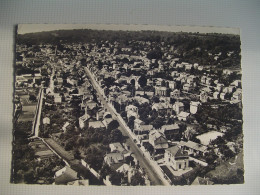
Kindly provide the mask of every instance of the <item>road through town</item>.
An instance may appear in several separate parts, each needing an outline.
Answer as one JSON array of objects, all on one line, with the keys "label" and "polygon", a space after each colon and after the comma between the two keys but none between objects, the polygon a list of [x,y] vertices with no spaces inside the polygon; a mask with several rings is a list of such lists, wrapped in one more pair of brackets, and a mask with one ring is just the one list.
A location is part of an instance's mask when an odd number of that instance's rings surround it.
[{"label": "road through town", "polygon": [[144,169],[148,176],[151,182],[151,185],[168,185],[168,184],[165,180],[161,178],[156,170],[148,159],[144,157],[143,153],[138,147],[132,138],[124,124],[120,121],[117,115],[115,112],[107,102],[102,91],[97,83],[94,78],[94,77],[88,68],[84,68],[93,86],[97,92],[97,94],[105,108],[110,112],[113,118],[117,119],[120,125],[120,129],[123,135],[129,137],[129,139],[127,139],[127,143],[130,147],[131,152],[132,151],[139,162],[140,166]]}]

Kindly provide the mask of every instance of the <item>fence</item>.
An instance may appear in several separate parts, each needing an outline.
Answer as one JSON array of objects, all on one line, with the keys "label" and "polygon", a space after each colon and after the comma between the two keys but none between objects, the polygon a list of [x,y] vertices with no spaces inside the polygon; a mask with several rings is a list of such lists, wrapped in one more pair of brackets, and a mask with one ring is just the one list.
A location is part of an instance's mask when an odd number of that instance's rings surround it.
[{"label": "fence", "polygon": [[96,178],[100,179],[101,176],[92,168],[82,159],[81,160],[81,164],[89,170]]},{"label": "fence", "polygon": [[192,157],[189,157],[189,160],[192,160],[197,163],[203,166],[208,166],[208,163],[205,162]]}]

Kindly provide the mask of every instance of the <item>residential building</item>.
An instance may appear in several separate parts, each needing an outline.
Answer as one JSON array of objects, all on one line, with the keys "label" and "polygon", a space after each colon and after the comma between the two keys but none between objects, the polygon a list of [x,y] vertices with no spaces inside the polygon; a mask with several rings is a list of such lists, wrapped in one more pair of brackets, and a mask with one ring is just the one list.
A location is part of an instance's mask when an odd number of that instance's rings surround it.
[{"label": "residential building", "polygon": [[167,88],[165,87],[155,87],[155,95],[160,96],[166,96],[167,94]]},{"label": "residential building", "polygon": [[161,128],[161,132],[163,132],[165,136],[168,140],[174,139],[178,136],[180,132],[180,128],[178,124],[173,124],[169,125],[163,125]]},{"label": "residential building", "polygon": [[200,102],[191,101],[190,104],[190,113],[192,114],[196,114],[198,110],[198,108],[200,104]]},{"label": "residential building", "polygon": [[164,134],[161,132],[156,130],[152,130],[151,132],[150,130],[149,137],[149,143],[153,146],[154,150],[155,155],[156,154],[160,153],[164,153],[164,151],[167,147],[168,149],[168,144],[167,139],[166,139]]},{"label": "residential building", "polygon": [[90,115],[86,114],[85,114],[79,118],[79,126],[81,129],[85,127],[86,125],[87,120],[90,119]]},{"label": "residential building", "polygon": [[181,149],[177,146],[173,146],[171,147],[166,149],[165,152],[164,156],[165,164],[172,167],[173,169],[177,171],[180,170],[184,170],[188,168],[189,166],[189,156],[187,154],[183,153]]},{"label": "residential building", "polygon": [[184,104],[182,102],[176,101],[174,105],[173,106],[173,110],[177,113],[175,114],[179,114],[179,113],[184,111]]},{"label": "residential building", "polygon": [[187,121],[188,117],[189,118],[190,115],[191,114],[183,111],[181,112],[177,115],[178,119],[178,120],[183,121]]},{"label": "residential building", "polygon": [[55,183],[56,184],[67,184],[67,183],[78,179],[77,172],[70,168],[71,167],[66,166],[65,167],[56,172],[54,177]]}]

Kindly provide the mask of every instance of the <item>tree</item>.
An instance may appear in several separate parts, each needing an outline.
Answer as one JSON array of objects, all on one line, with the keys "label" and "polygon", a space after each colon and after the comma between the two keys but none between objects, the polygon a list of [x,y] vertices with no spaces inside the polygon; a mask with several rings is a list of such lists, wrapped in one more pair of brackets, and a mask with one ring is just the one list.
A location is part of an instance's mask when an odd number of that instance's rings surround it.
[{"label": "tree", "polygon": [[34,95],[30,95],[29,98],[30,101],[36,101],[36,96]]},{"label": "tree", "polygon": [[67,151],[71,150],[72,149],[74,144],[72,140],[68,140],[66,144],[65,143],[65,148],[63,148]]},{"label": "tree", "polygon": [[35,182],[35,178],[34,175],[33,170],[29,170],[31,171],[26,172],[24,176],[24,181],[29,184],[31,184]]},{"label": "tree", "polygon": [[80,159],[81,157],[81,155],[78,149],[74,149],[73,152],[74,158],[76,159]]},{"label": "tree", "polygon": [[123,173],[117,172],[113,170],[112,169],[112,173],[108,176],[110,176],[110,180],[113,185],[121,185],[121,182],[123,178]]},{"label": "tree", "polygon": [[111,131],[119,127],[119,124],[117,120],[114,120],[110,123],[109,124],[107,128],[110,132]]},{"label": "tree", "polygon": [[129,118],[128,125],[130,129],[133,129],[134,127],[134,123],[135,117],[134,116],[130,116]]},{"label": "tree", "polygon": [[120,130],[116,129],[115,129],[111,131],[110,137],[110,141],[111,143],[116,142],[122,142],[123,136]]},{"label": "tree", "polygon": [[106,176],[111,174],[112,171],[108,164],[105,163],[102,167],[100,171],[100,174],[101,178],[105,178]]},{"label": "tree", "polygon": [[146,77],[142,75],[139,79],[138,82],[139,84],[142,88],[146,86],[147,85],[147,81]]},{"label": "tree", "polygon": [[163,54],[160,48],[157,48],[147,53],[147,58],[150,59],[161,59]]},{"label": "tree", "polygon": [[140,185],[145,185],[145,180],[139,171],[137,171],[131,178],[131,185],[135,186]]},{"label": "tree", "polygon": [[131,156],[127,156],[125,159],[126,164],[133,166],[134,166],[134,158]]},{"label": "tree", "polygon": [[152,123],[152,124],[154,127],[154,128],[158,129],[162,127],[164,125],[164,121],[160,118],[156,118]]}]

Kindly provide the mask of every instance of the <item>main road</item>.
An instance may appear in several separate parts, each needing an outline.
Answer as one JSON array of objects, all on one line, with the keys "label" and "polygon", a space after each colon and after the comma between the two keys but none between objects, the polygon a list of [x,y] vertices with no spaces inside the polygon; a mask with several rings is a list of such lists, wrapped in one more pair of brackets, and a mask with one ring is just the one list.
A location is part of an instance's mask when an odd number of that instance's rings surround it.
[{"label": "main road", "polygon": [[152,185],[169,185],[167,181],[158,174],[158,170],[153,166],[149,159],[145,158],[143,153],[133,140],[132,137],[123,123],[119,119],[117,114],[111,107],[106,100],[102,91],[100,87],[95,80],[93,75],[87,67],[86,66],[85,70],[92,84],[98,95],[100,100],[108,111],[110,112],[113,118],[117,119],[118,123],[119,121],[120,128],[119,128],[123,135],[129,137],[126,142],[130,147],[131,152],[132,151],[139,162],[139,165],[144,169],[148,176],[150,180]]}]

